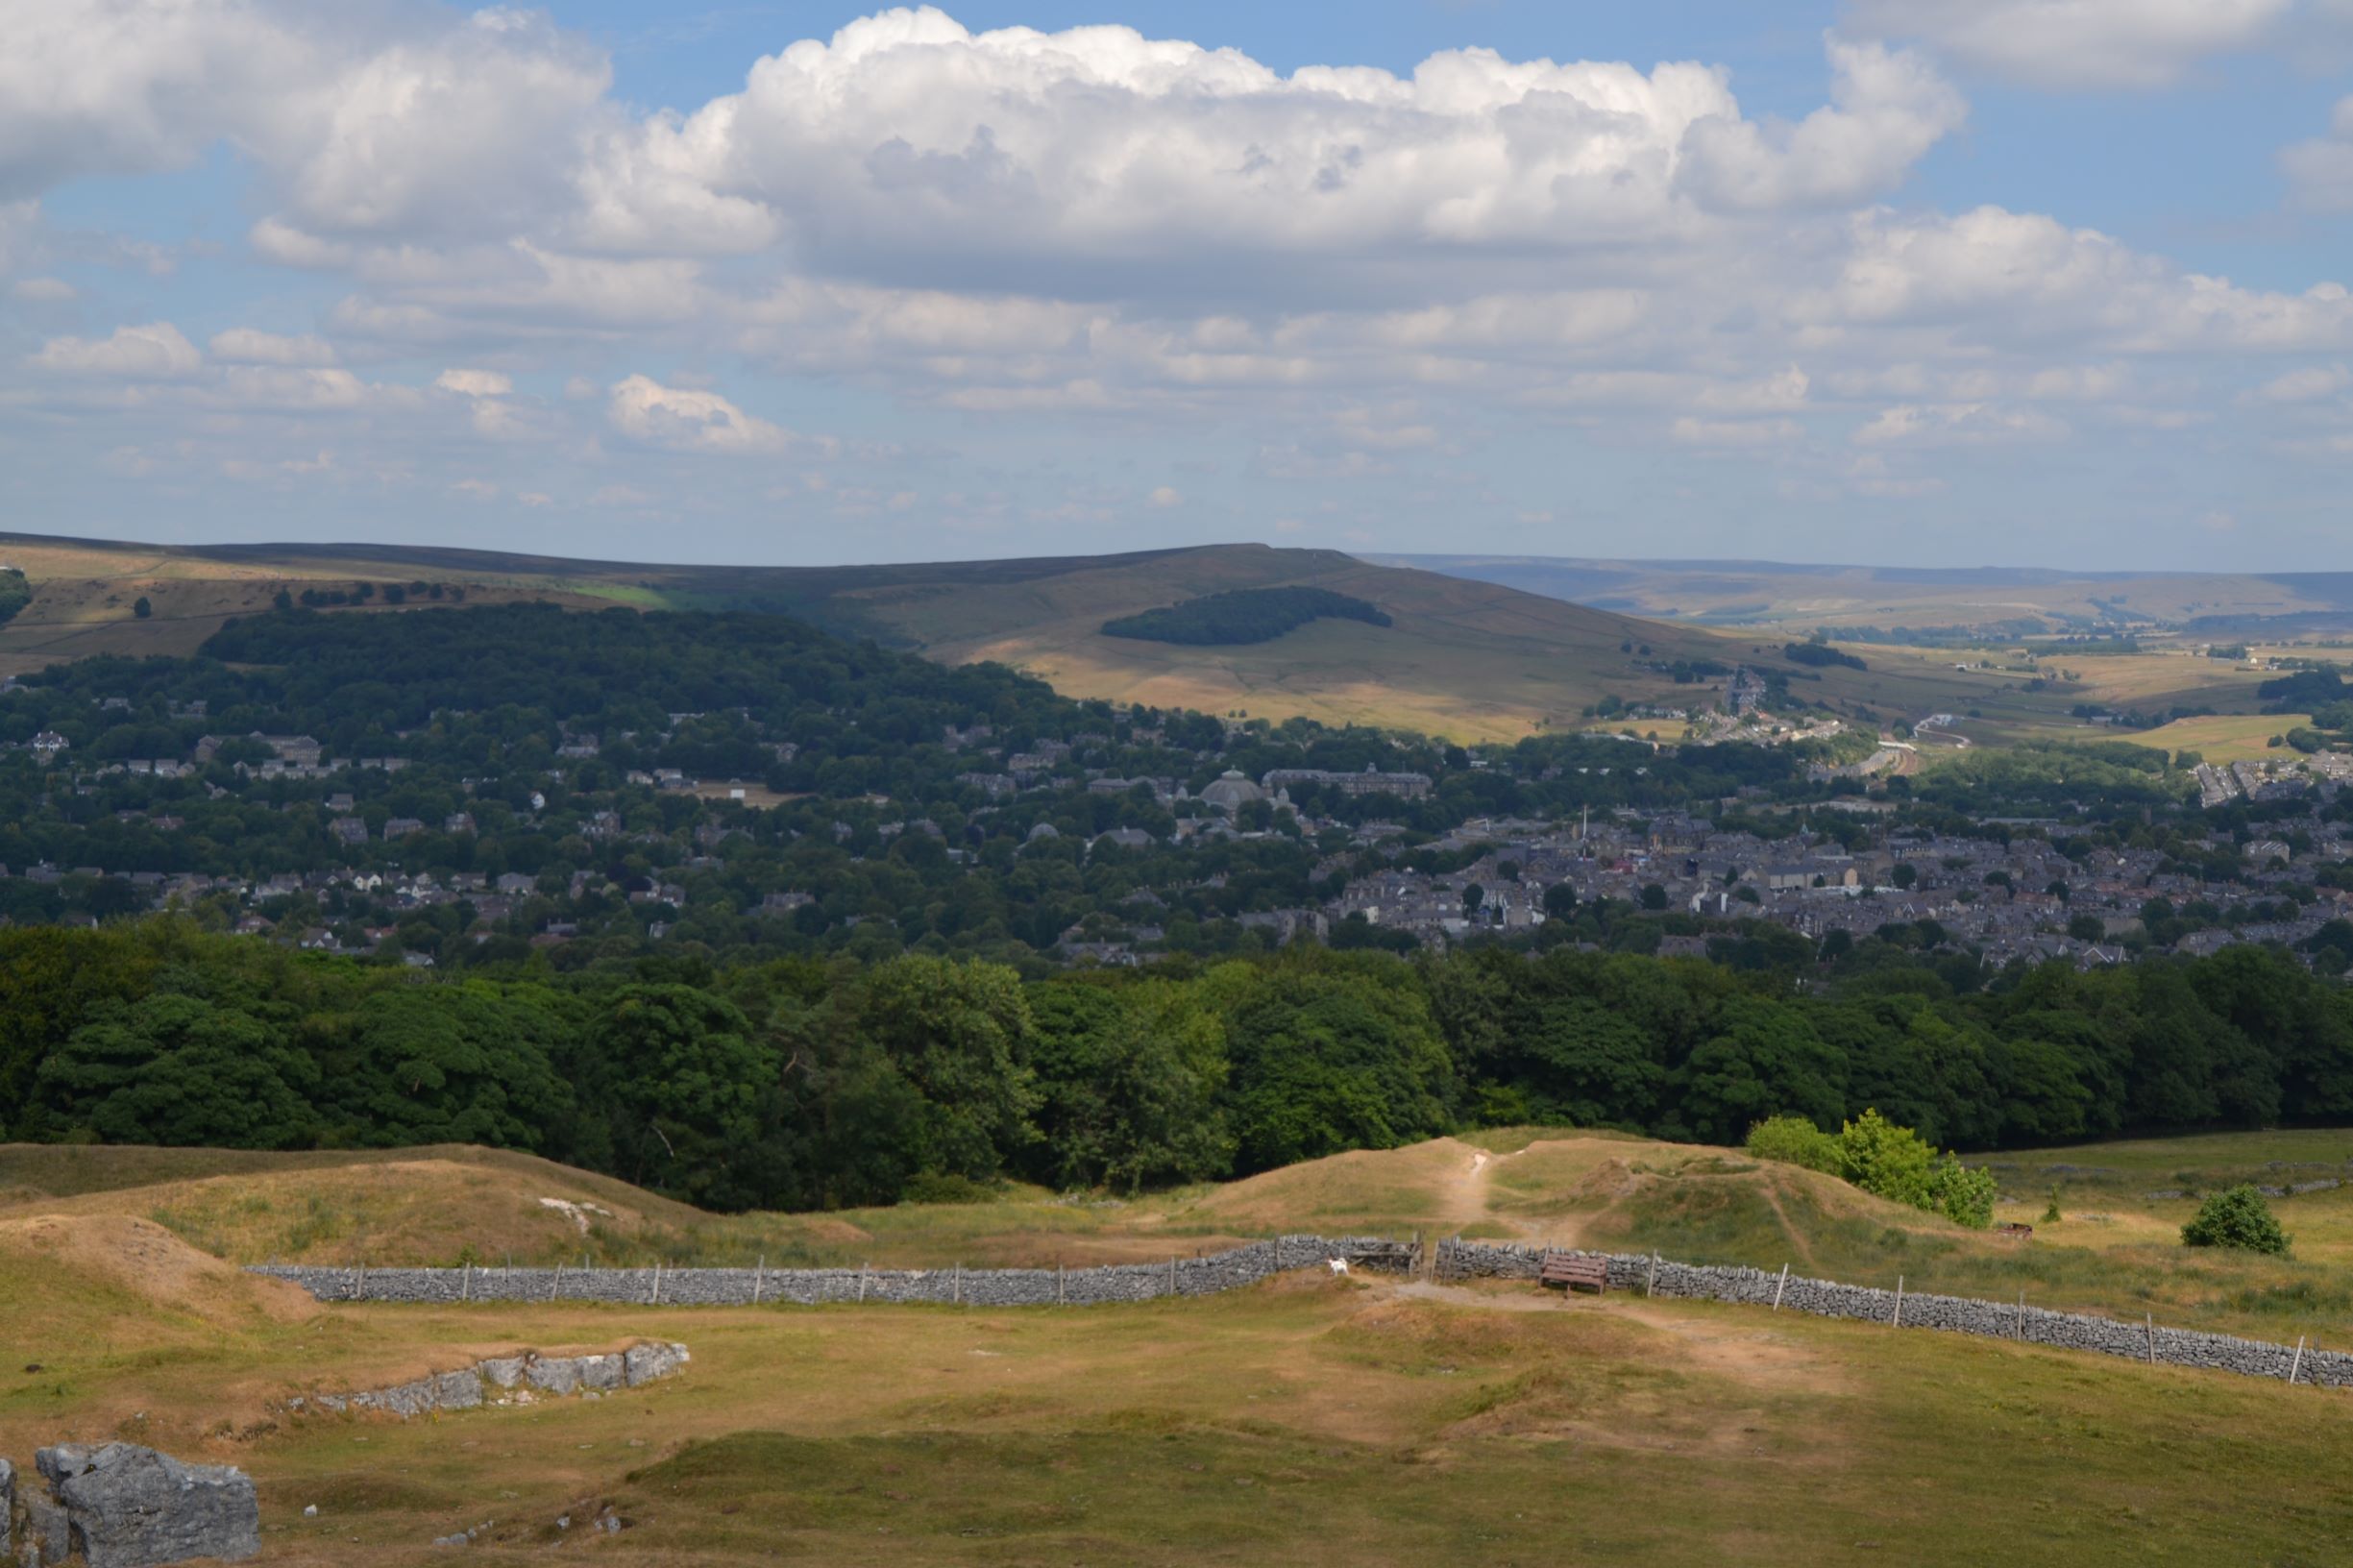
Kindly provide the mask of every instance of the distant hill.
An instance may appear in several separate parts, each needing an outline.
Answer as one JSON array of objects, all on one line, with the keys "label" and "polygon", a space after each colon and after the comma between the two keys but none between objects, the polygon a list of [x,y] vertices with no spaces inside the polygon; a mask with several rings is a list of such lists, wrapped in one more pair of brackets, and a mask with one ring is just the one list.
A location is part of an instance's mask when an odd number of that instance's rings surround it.
[{"label": "distant hill", "polygon": [[1863,640],[1873,631],[2028,635],[2128,625],[2206,636],[2290,635],[2353,629],[2353,574],[2221,574],[2077,573],[2018,568],[1924,569],[1711,560],[1677,561],[1403,553],[1367,559],[1507,586],[1575,603],[1650,618],[1727,626],[1848,630]]},{"label": "distant hill", "polygon": [[[2040,573],[1918,574],[1834,568],[1434,558],[1448,570],[1383,564],[1330,551],[1223,545],[1091,556],[817,568],[697,566],[596,561],[425,547],[321,545],[173,547],[0,534],[0,566],[22,569],[33,598],[0,631],[0,677],[99,653],[188,655],[232,617],[260,613],[282,597],[334,597],[331,614],[385,614],[424,602],[483,604],[544,600],[569,608],[716,609],[777,612],[947,663],[1000,662],[1046,680],[1066,696],[1278,720],[1297,716],[1413,730],[1468,743],[1505,741],[1587,723],[1590,708],[1716,706],[1732,665],[1789,680],[1791,697],[1875,722],[1980,711],[1993,725],[2073,724],[2067,707],[2088,698],[2160,711],[2181,695],[2224,711],[2252,704],[2211,690],[2229,669],[2175,658],[2148,670],[2096,669],[2096,684],[2031,691],[2020,674],[1926,649],[1879,649],[1858,667],[1804,667],[1785,655],[1792,629],[2015,616],[2057,620],[2113,591],[2104,581]],[[1241,591],[1302,590],[1259,602],[1335,597],[1373,606],[1369,619],[1318,617],[1259,643],[1169,643],[1106,635],[1107,624]],[[2266,601],[2243,579],[2214,578],[2231,597],[2173,602],[2175,611],[2323,610],[2319,588],[2272,586]],[[1679,738],[1674,718],[1619,718],[1609,724]],[[1678,667],[1713,684],[1677,683]]]},{"label": "distant hill", "polygon": [[[333,613],[379,613],[435,586],[478,604],[544,598],[575,607],[769,609],[947,662],[999,661],[1042,676],[1067,695],[1279,719],[1294,715],[1407,727],[1467,741],[1516,738],[1547,725],[1574,724],[1600,698],[1690,700],[1662,668],[1675,662],[1731,662],[1747,655],[1702,627],[1664,627],[1512,589],[1423,571],[1375,566],[1335,551],[1234,545],[1097,556],[827,568],[705,567],[588,561],[435,548],[333,545],[164,547],[0,534],[0,563],[22,567],[33,584],[33,603],[0,630],[0,675],[97,652],[190,653],[228,618],[265,610],[279,594],[378,585],[366,603]],[[1262,644],[1184,645],[1105,636],[1105,623],[1238,590],[1314,589],[1376,606],[1376,619],[1316,619]],[[133,614],[140,597],[155,606],[147,620]]]}]

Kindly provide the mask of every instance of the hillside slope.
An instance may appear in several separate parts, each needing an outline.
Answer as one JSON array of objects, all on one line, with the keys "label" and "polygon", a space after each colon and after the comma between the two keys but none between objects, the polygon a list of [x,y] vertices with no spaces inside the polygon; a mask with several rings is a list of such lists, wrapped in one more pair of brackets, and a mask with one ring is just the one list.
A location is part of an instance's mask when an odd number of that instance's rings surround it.
[{"label": "hillside slope", "polygon": [[[1667,668],[1679,662],[1790,676],[1792,697],[1880,723],[1977,708],[1998,724],[2071,726],[2070,704],[2122,696],[2091,686],[2027,691],[2017,674],[1929,649],[1871,648],[1867,669],[1797,667],[1783,656],[1785,633],[1651,621],[1461,576],[1368,562],[1334,551],[1233,544],[1093,556],[823,568],[717,567],[581,561],[484,551],[384,546],[149,546],[0,534],[0,563],[26,571],[34,599],[0,633],[0,676],[95,654],[189,654],[231,617],[261,612],[280,595],[336,595],[329,614],[377,614],[423,602],[489,604],[537,599],[576,609],[700,609],[780,613],[951,663],[999,661],[1047,680],[1066,696],[1235,715],[1402,727],[1463,742],[1506,742],[1579,724],[1604,698],[1671,709],[1722,703],[1726,680],[1678,686]],[[1102,635],[1105,622],[1236,589],[1319,589],[1374,604],[1388,625],[1332,618],[1247,646],[1186,646]],[[2133,675],[2152,690],[2176,684],[2211,706],[2230,666],[2176,656]],[[1672,719],[1641,721],[1639,728],[1677,740],[1682,726]]]},{"label": "hillside slope", "polygon": [[2074,573],[2025,569],[1910,569],[1747,561],[1669,561],[1566,557],[1406,554],[1372,556],[1385,563],[1424,569],[1641,617],[1809,632],[1815,628],[1976,629],[2005,633],[2083,631],[2104,624],[2189,629],[2216,636],[2340,629],[2353,625],[2353,576],[2335,574]]},{"label": "hillside slope", "polygon": [[[469,604],[536,597],[576,607],[749,609],[795,614],[836,631],[920,650],[944,662],[998,661],[1037,674],[1069,696],[1267,717],[1400,725],[1464,740],[1508,739],[1570,722],[1603,696],[1670,698],[1679,688],[1645,663],[1742,657],[1703,628],[1667,628],[1508,589],[1423,572],[1373,566],[1333,551],[1229,545],[1103,556],[830,568],[729,568],[576,561],[480,551],[380,546],[146,546],[0,534],[0,561],[27,572],[34,601],[0,632],[0,675],[97,653],[190,653],[230,616],[260,612],[280,593],[382,585],[367,604],[335,613],[380,613],[395,587],[414,604],[416,583],[462,589]],[[1101,636],[1106,620],[1226,590],[1284,586],[1321,587],[1378,603],[1393,625],[1321,620],[1271,642],[1243,648],[1189,648]]]}]

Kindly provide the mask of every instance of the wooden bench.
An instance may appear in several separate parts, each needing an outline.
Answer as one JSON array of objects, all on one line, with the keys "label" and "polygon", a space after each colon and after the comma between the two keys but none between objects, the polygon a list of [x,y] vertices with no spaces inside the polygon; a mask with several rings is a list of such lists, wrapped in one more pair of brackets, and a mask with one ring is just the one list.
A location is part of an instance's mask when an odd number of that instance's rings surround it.
[{"label": "wooden bench", "polygon": [[1580,1287],[1588,1288],[1598,1294],[1607,1290],[1607,1263],[1605,1258],[1549,1251],[1542,1262],[1539,1282],[1542,1286],[1557,1286],[1570,1294]]}]

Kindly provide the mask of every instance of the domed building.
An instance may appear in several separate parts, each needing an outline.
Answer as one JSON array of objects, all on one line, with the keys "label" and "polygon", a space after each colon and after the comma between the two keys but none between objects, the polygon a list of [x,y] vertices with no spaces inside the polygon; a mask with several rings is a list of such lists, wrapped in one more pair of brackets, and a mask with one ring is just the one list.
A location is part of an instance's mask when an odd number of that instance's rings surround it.
[{"label": "domed building", "polygon": [[1237,770],[1229,770],[1202,790],[1200,798],[1208,805],[1229,816],[1234,815],[1243,804],[1267,798],[1265,792]]}]

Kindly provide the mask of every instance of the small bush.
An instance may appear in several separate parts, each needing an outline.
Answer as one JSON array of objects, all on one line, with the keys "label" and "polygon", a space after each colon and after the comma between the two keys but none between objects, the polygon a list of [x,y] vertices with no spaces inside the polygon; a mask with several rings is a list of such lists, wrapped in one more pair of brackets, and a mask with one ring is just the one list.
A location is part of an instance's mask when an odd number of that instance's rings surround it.
[{"label": "small bush", "polygon": [[992,1201],[996,1194],[992,1188],[960,1173],[921,1172],[908,1178],[902,1193],[902,1202],[919,1205],[967,1205]]},{"label": "small bush", "polygon": [[1840,1141],[1802,1116],[1780,1115],[1753,1126],[1745,1144],[1748,1153],[1758,1158],[1785,1163],[1831,1175],[1841,1174]]},{"label": "small bush", "polygon": [[1924,1210],[1934,1210],[1935,1149],[1912,1130],[1890,1121],[1871,1108],[1858,1118],[1846,1123],[1838,1139],[1841,1160],[1839,1172],[1848,1182],[1878,1196]]},{"label": "small bush", "polygon": [[1933,1209],[1957,1223],[1979,1229],[1990,1228],[1998,1186],[1991,1172],[1963,1165],[1956,1157],[1948,1152],[1937,1161],[1931,1176],[1930,1196]]},{"label": "small bush", "polygon": [[2183,1229],[2183,1245],[2194,1247],[2221,1246],[2284,1257],[2290,1252],[2291,1238],[2282,1230],[2262,1196],[2251,1184],[2243,1184],[2206,1198],[2195,1216]]}]

